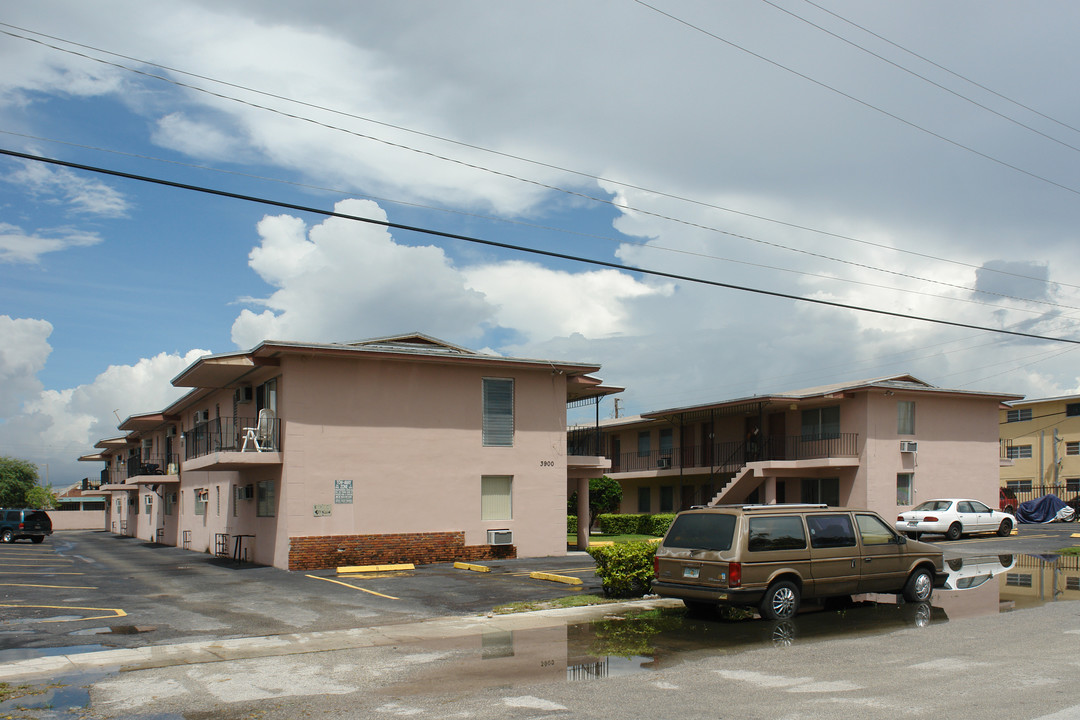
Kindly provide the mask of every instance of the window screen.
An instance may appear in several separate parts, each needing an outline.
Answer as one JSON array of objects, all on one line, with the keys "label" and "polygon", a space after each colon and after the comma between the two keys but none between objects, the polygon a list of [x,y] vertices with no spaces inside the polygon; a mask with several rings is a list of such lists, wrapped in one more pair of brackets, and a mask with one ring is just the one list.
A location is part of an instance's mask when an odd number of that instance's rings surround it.
[{"label": "window screen", "polygon": [[481,476],[481,520],[512,520],[512,476]]}]

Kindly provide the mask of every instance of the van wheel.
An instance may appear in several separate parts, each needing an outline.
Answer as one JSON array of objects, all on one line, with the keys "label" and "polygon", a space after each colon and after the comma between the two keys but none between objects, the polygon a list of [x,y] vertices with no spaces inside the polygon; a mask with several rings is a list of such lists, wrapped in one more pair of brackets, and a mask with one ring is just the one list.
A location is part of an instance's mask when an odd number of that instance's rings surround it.
[{"label": "van wheel", "polygon": [[799,589],[792,581],[777,581],[768,587],[762,599],[759,609],[762,616],[770,620],[784,620],[793,617],[799,609],[800,599]]},{"label": "van wheel", "polygon": [[10,528],[3,530],[0,534],[0,543],[12,543],[14,539],[13,532]]},{"label": "van wheel", "polygon": [[933,578],[930,572],[925,568],[917,568],[909,577],[903,591],[904,598],[909,602],[926,602],[931,598],[933,590]]},{"label": "van wheel", "polygon": [[997,535],[1001,537],[1010,536],[1012,529],[1012,522],[1008,519],[1004,519],[999,527],[997,531]]},{"label": "van wheel", "polygon": [[954,522],[948,529],[945,535],[948,540],[954,541],[960,538],[962,533],[962,528],[959,522]]}]

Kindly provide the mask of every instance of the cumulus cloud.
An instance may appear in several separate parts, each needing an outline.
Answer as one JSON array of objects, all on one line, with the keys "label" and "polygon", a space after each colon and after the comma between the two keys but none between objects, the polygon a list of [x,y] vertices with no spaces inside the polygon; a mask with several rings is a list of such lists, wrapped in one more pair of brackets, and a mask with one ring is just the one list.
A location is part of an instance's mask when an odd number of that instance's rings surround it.
[{"label": "cumulus cloud", "polygon": [[653,286],[641,282],[626,273],[611,269],[574,273],[550,269],[537,264],[519,261],[479,265],[463,271],[469,286],[483,293],[486,298],[497,307],[496,315],[498,324],[538,339],[566,336],[576,333],[592,338],[644,330],[634,323],[631,308],[635,300],[656,295],[670,296],[675,290],[671,283]]},{"label": "cumulus cloud", "polygon": [[228,133],[219,123],[197,120],[181,112],[174,112],[158,119],[151,137],[153,143],[202,159],[234,158],[243,148],[242,141]]},{"label": "cumulus cloud", "polygon": [[[195,349],[184,353],[161,353],[129,365],[112,365],[87,384],[61,389],[43,389],[36,376],[44,366],[49,347],[44,341],[53,328],[46,321],[16,320],[0,316],[0,369],[0,453],[17,455],[42,465],[49,464],[55,485],[97,471],[76,465],[76,457],[90,452],[97,440],[118,435],[117,418],[162,409],[187,391],[172,386],[169,380],[208,351]],[[12,353],[13,346],[22,350]]]},{"label": "cumulus cloud", "polygon": [[73,247],[83,247],[95,245],[102,241],[101,237],[95,233],[70,229],[64,229],[29,233],[19,227],[6,223],[0,223],[0,262],[10,262],[37,263],[43,254],[60,251]]},{"label": "cumulus cloud", "polygon": [[106,217],[123,217],[128,213],[129,205],[124,195],[110,186],[96,179],[77,174],[65,168],[52,168],[36,161],[23,161],[21,169],[4,177],[8,182],[17,184],[44,201],[67,205],[71,212]]},{"label": "cumulus cloud", "polygon": [[12,318],[7,315],[0,315],[0,417],[5,417],[15,412],[25,400],[39,393],[42,387],[36,376],[44,367],[51,350],[48,340],[54,327],[46,320]]}]

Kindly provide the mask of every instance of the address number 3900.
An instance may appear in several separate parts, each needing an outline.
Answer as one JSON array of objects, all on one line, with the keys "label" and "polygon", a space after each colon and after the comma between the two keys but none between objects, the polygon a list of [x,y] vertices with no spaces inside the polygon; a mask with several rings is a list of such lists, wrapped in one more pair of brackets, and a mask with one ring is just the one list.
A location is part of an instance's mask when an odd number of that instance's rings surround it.
[{"label": "address number 3900", "polygon": [[555,465],[555,461],[551,460],[541,460],[540,463],[540,467],[554,467]]}]

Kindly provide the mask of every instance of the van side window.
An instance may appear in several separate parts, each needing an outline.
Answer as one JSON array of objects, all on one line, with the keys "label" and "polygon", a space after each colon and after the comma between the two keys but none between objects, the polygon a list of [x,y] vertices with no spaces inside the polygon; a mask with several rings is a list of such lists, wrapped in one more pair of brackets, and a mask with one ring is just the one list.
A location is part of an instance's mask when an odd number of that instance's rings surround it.
[{"label": "van side window", "polygon": [[855,547],[856,543],[856,538],[850,516],[846,514],[838,515],[808,515],[806,520],[813,548]]},{"label": "van side window", "polygon": [[806,540],[802,521],[799,516],[773,516],[771,517],[754,517],[749,519],[749,537],[747,549],[752,552],[802,549],[806,548]]},{"label": "van side window", "polygon": [[875,516],[869,515],[856,515],[856,521],[858,525],[863,545],[879,545],[893,543],[895,536],[891,530],[880,519]]}]

